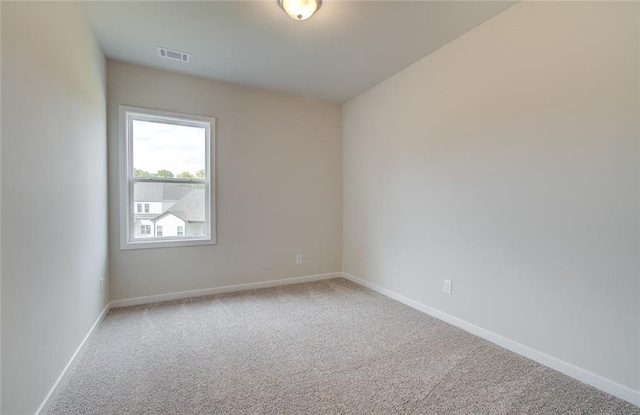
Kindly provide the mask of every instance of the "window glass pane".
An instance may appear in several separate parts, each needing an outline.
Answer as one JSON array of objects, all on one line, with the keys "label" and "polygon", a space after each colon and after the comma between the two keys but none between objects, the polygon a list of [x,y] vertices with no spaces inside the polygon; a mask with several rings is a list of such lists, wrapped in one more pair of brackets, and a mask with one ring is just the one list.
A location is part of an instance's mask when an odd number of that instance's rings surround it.
[{"label": "window glass pane", "polygon": [[133,173],[135,177],[168,177],[205,178],[205,159],[206,129],[201,127],[175,125],[159,122],[132,120]]},{"label": "window glass pane", "polygon": [[[136,182],[134,186],[134,203],[145,203],[145,213],[134,213],[134,224],[133,228],[135,232],[134,238],[145,238],[157,236],[168,237],[184,237],[205,235],[205,188],[203,184],[156,183],[145,182]],[[149,224],[150,228],[148,233],[137,232],[141,226]],[[156,235],[153,235],[152,229],[156,229]],[[146,212],[147,203],[150,211]]]}]

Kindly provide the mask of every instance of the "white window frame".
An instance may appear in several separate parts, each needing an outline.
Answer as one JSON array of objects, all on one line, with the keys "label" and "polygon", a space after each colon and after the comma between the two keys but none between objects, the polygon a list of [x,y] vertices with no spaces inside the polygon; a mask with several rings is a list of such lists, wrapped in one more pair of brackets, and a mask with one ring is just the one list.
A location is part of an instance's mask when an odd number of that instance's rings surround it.
[{"label": "white window frame", "polygon": [[[215,118],[191,115],[120,105],[119,110],[119,153],[120,159],[119,168],[120,250],[135,249],[173,247],[216,244],[215,185]],[[133,120],[149,121],[204,128],[205,132],[205,179],[171,178],[133,178],[133,138],[131,134]],[[203,235],[192,236],[140,238],[136,239],[134,229],[134,212],[133,187],[136,182],[178,183],[197,184],[203,184],[205,192],[205,230]]]}]

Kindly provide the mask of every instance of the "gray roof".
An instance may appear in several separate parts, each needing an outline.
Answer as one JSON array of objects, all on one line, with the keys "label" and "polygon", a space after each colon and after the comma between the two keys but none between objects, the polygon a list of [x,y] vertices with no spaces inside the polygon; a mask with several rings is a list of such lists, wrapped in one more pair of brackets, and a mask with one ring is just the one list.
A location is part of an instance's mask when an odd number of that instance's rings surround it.
[{"label": "gray roof", "polygon": [[203,189],[192,189],[189,193],[173,205],[165,212],[154,219],[154,222],[170,213],[178,217],[186,222],[205,222],[205,193]]},{"label": "gray roof", "polygon": [[187,185],[170,183],[157,183],[137,182],[134,187],[134,202],[153,202],[176,201],[181,199],[194,189],[192,187]]}]

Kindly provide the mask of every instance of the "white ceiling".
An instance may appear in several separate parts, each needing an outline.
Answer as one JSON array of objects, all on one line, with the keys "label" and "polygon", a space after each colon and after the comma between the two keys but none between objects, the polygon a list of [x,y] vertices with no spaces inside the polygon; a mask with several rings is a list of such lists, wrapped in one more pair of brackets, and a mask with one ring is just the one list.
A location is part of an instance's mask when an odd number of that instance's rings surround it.
[{"label": "white ceiling", "polygon": [[[91,26],[106,56],[110,58],[157,68],[341,103],[349,100],[403,69],[514,4],[506,1],[324,1],[321,9],[307,21],[299,22],[290,18],[278,7],[276,0],[262,1],[133,1],[129,2],[111,1],[85,2],[84,7]],[[158,58],[156,50],[157,45],[191,53],[191,63],[184,63]]]}]

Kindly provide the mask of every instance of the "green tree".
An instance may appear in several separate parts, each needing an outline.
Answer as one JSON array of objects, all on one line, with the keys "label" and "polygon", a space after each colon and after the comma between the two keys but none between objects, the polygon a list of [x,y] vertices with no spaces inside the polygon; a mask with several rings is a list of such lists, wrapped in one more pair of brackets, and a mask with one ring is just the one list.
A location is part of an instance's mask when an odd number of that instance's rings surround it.
[{"label": "green tree", "polygon": [[134,167],[133,169],[134,171],[134,177],[152,177],[153,175],[149,172],[139,169],[138,169]]},{"label": "green tree", "polygon": [[199,178],[203,179],[205,176],[205,171],[206,170],[202,169],[198,171],[197,171],[195,175],[198,179]]},{"label": "green tree", "polygon": [[187,171],[184,171],[180,173],[175,177],[181,178],[185,178],[192,179],[196,177],[191,173]]},{"label": "green tree", "polygon": [[172,178],[174,177],[174,174],[170,171],[163,169],[161,170],[160,170],[153,176],[157,177]]}]

